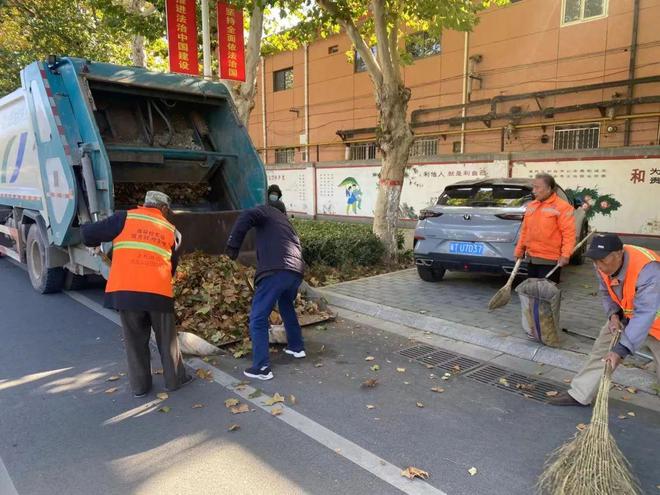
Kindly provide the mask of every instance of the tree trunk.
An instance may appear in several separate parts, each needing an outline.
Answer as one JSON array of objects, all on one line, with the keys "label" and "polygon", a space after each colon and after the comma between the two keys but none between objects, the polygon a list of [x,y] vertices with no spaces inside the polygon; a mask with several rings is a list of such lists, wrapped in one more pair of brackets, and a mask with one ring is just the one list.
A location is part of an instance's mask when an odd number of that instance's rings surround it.
[{"label": "tree trunk", "polygon": [[396,235],[399,216],[399,207],[401,194],[410,148],[413,141],[413,136],[407,118],[407,109],[410,96],[410,90],[402,85],[397,85],[390,88],[386,86],[377,91],[377,104],[379,109],[380,125],[378,136],[378,142],[382,153],[380,177],[374,216],[373,231],[383,242],[386,248],[388,263],[396,262],[398,248]]},{"label": "tree trunk", "polygon": [[255,101],[257,90],[257,71],[260,60],[261,50],[261,44],[263,32],[263,10],[256,4],[250,16],[250,26],[246,51],[245,71],[246,81],[233,90],[232,94],[241,122],[246,126],[248,125],[251,112],[255,106]]},{"label": "tree trunk", "polygon": [[144,36],[140,35],[135,35],[132,41],[131,60],[133,65],[137,67],[145,67],[145,62],[146,58],[145,53],[145,41]]}]

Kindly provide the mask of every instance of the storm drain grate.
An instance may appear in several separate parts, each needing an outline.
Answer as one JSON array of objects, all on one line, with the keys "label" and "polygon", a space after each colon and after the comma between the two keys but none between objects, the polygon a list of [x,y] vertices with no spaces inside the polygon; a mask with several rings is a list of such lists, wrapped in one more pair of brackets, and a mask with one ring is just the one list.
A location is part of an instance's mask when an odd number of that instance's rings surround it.
[{"label": "storm drain grate", "polygon": [[[455,376],[461,374],[473,380],[528,398],[543,402],[547,402],[551,397],[553,392],[561,392],[567,390],[565,386],[541,380],[535,377],[515,372],[498,366],[486,365],[482,362],[468,357],[456,354],[427,345],[417,345],[397,352],[402,356],[407,357],[425,365],[430,365],[442,370],[450,372]],[[551,396],[547,395],[550,391]]]},{"label": "storm drain grate", "polygon": [[[495,386],[500,389],[522,396],[543,402],[547,402],[554,394],[568,389],[561,385],[540,380],[530,376],[518,373],[499,367],[487,365],[465,375],[466,376],[482,383]],[[547,393],[551,393],[550,397]]]}]

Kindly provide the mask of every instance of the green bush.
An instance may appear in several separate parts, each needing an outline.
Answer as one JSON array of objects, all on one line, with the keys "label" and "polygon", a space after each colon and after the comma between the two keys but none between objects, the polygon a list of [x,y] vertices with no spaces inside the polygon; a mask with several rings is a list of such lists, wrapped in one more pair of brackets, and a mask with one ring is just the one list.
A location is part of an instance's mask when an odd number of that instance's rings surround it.
[{"label": "green bush", "polygon": [[380,239],[371,231],[371,225],[294,219],[292,222],[301,240],[305,262],[310,265],[323,265],[337,267],[348,265],[363,266],[372,266],[380,263],[385,253],[384,247]]}]

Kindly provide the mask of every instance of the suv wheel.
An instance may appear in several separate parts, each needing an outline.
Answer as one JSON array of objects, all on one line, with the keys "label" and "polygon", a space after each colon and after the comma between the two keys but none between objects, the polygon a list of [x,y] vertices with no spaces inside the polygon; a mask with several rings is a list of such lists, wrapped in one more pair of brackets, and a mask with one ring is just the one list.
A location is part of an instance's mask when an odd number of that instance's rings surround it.
[{"label": "suv wheel", "polygon": [[427,282],[436,282],[442,280],[445,274],[446,270],[443,268],[434,268],[417,265],[417,269],[419,277],[423,280]]}]

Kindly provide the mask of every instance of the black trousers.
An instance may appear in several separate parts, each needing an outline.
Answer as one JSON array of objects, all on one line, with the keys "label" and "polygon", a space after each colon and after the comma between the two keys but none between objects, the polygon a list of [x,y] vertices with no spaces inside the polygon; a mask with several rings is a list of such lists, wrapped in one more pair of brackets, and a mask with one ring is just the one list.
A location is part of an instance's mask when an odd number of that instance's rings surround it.
[{"label": "black trousers", "polygon": [[120,313],[128,364],[128,373],[131,386],[134,394],[142,394],[148,392],[152,386],[151,358],[149,344],[151,329],[153,328],[163,367],[165,385],[168,390],[176,390],[187,378],[178,343],[174,314],[170,312],[129,311],[121,309]]},{"label": "black trousers", "polygon": [[[529,262],[528,267],[528,278],[545,278],[548,273],[555,267],[555,265],[535,264]],[[556,283],[560,283],[560,276],[561,268],[558,268],[548,279]]]}]

